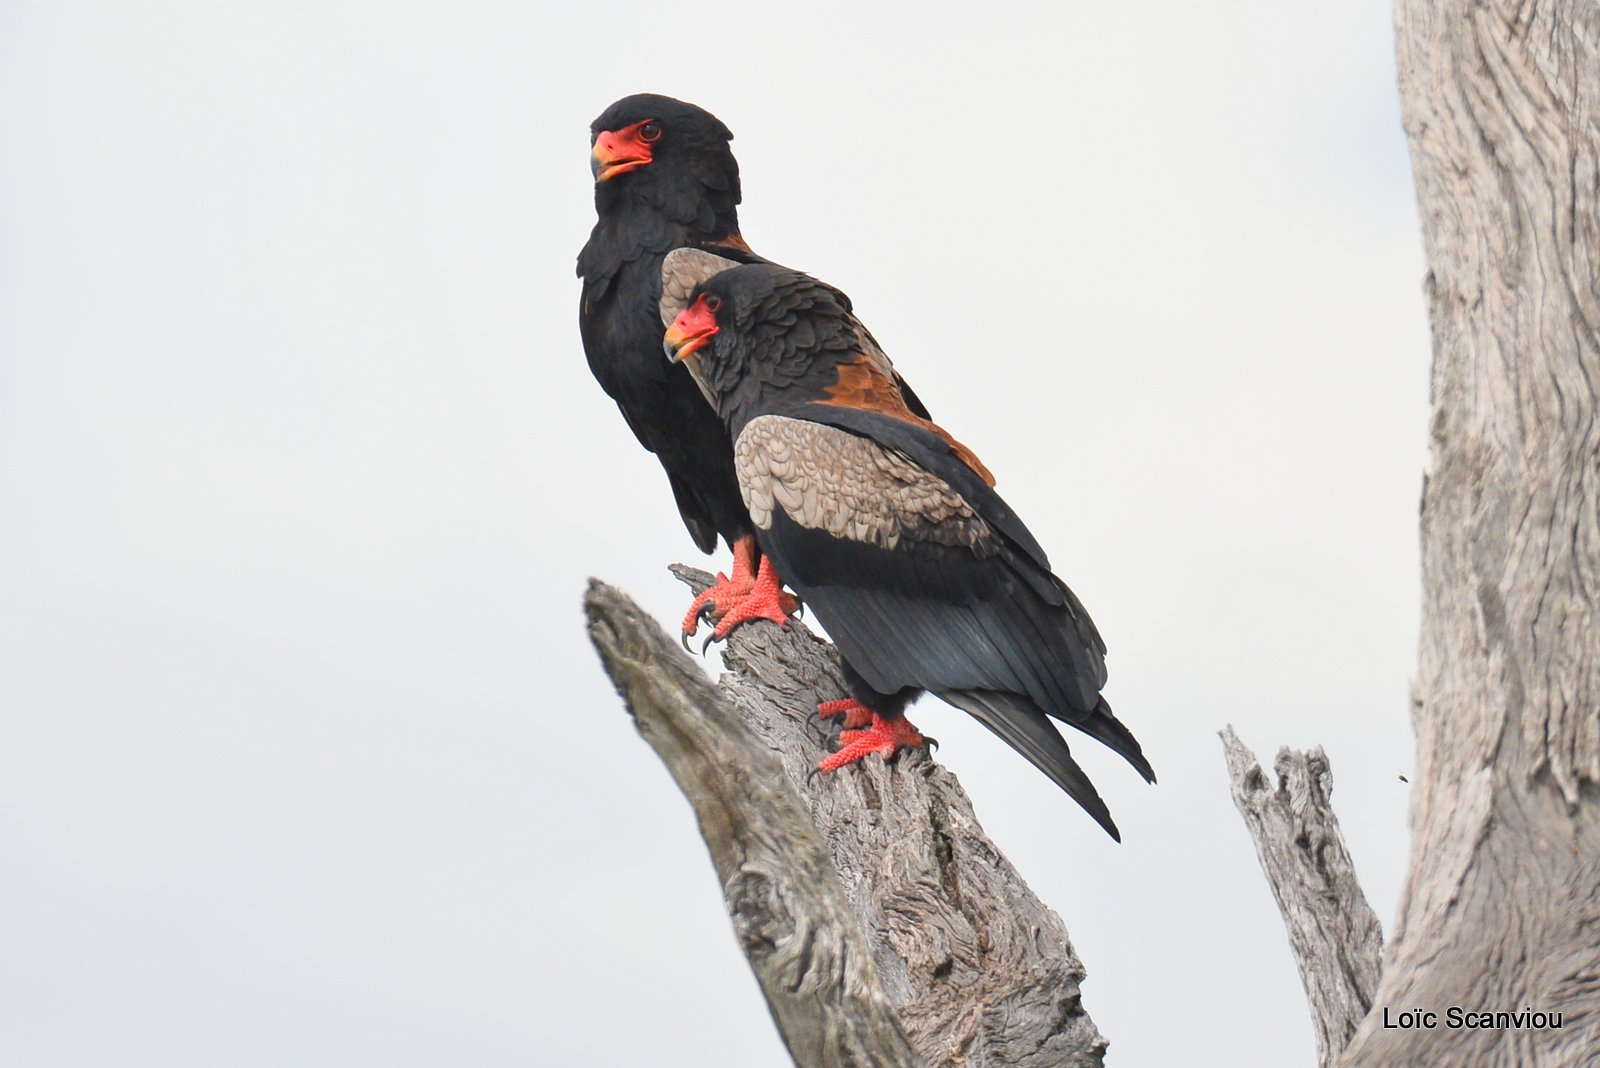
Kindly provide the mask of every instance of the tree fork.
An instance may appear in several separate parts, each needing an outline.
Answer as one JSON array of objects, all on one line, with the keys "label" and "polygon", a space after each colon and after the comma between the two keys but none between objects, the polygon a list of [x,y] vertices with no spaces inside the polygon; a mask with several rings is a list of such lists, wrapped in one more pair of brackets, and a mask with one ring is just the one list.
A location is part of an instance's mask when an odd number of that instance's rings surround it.
[{"label": "tree fork", "polygon": [[[1396,0],[1396,35],[1402,110],[1417,188],[1428,270],[1425,286],[1433,335],[1431,462],[1422,502],[1423,614],[1412,717],[1419,745],[1412,795],[1411,863],[1374,1003],[1339,1064],[1359,1068],[1425,1064],[1433,1068],[1555,1068],[1590,1064],[1600,1044],[1600,425],[1600,6],[1591,0]],[[1449,1009],[1560,1015],[1561,1026],[1449,1027]],[[1437,1014],[1437,1028],[1392,1027],[1389,1016],[1416,1009]]]}]

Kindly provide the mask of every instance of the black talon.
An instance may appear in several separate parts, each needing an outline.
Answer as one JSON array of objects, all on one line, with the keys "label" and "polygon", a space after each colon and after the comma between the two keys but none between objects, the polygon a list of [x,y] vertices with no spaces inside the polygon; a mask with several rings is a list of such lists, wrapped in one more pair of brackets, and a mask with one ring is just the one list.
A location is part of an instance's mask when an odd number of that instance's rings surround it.
[{"label": "black talon", "polygon": [[709,647],[716,639],[715,629],[712,630],[702,644],[700,651],[700,655],[704,657]]},{"label": "black talon", "polygon": [[683,648],[686,652],[692,653],[693,651],[690,645],[689,638],[693,632],[685,631],[680,630],[680,641]]}]

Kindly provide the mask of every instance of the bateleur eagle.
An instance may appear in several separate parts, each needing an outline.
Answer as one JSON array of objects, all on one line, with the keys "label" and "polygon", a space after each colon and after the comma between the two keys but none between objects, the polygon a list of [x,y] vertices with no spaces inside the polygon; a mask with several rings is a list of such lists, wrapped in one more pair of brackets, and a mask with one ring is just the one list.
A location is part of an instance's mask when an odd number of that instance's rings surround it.
[{"label": "bateleur eagle", "polygon": [[1105,804],[1050,719],[1063,722],[1106,744],[1152,783],[1155,776],[1137,741],[1099,694],[1107,679],[1104,643],[1080,601],[1051,571],[1044,549],[992,487],[993,479],[971,451],[910,407],[894,379],[862,341],[864,333],[840,292],[803,274],[767,263],[734,266],[700,281],[665,335],[668,352],[691,369],[732,437],[735,476],[760,548],[821,620],[839,649],[851,698],[819,709],[847,715],[841,749],[819,765],[828,772],[876,751],[885,757],[924,741],[903,715],[907,703],[924,689],[965,710],[1033,763],[1087,811],[1115,840],[1121,838]]},{"label": "bateleur eagle", "polygon": [[591,125],[591,154],[597,221],[576,262],[582,285],[579,326],[590,369],[640,441],[663,465],[681,517],[695,543],[704,553],[714,551],[719,533],[734,551],[734,570],[694,602],[682,625],[686,636],[696,630],[703,612],[718,616],[721,635],[742,618],[769,618],[783,624],[794,603],[782,595],[769,561],[761,561],[732,468],[730,438],[687,374],[662,358],[658,315],[663,257],[678,247],[712,247],[737,260],[753,259],[738,231],[737,206],[741,198],[738,165],[730,149],[731,131],[712,115],[693,105],[664,96],[642,93],[614,102]]},{"label": "bateleur eagle", "polygon": [[590,368],[640,441],[662,464],[684,523],[699,549],[712,553],[719,534],[734,552],[733,571],[694,601],[682,624],[686,638],[706,615],[717,621],[711,637],[720,638],[739,622],[762,617],[783,624],[796,602],[782,591],[772,561],[761,556],[734,474],[731,439],[684,369],[667,361],[661,350],[662,265],[667,254],[679,248],[712,249],[726,263],[767,262],[752,253],[738,231],[737,208],[741,198],[739,168],[729,145],[733,134],[714,115],[692,104],[656,94],[637,94],[612,103],[591,125],[591,167],[594,175],[597,221],[577,260],[581,280],[580,333]]}]

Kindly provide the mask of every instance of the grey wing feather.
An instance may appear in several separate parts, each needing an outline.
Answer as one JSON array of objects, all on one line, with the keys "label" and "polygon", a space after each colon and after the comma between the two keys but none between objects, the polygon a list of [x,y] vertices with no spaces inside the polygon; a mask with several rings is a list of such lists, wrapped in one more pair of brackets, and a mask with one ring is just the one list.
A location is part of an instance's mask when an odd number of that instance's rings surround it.
[{"label": "grey wing feather", "polygon": [[[689,296],[701,282],[723,271],[740,265],[735,261],[697,248],[681,247],[672,251],[664,258],[662,270],[662,293],[658,309],[664,331],[688,306]],[[700,368],[691,362],[686,367],[705,399],[715,408],[714,396],[702,378]]]},{"label": "grey wing feather", "polygon": [[662,294],[659,304],[659,313],[664,330],[688,307],[688,299],[694,288],[707,279],[725,270],[738,266],[738,262],[701,249],[682,247],[669,252],[664,259],[662,269]]}]

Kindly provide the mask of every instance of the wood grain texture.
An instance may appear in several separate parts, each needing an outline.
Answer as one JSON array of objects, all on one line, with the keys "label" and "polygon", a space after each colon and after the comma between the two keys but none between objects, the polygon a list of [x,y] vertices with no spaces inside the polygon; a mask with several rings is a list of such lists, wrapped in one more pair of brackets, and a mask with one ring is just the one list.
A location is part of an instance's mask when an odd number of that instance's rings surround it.
[{"label": "wood grain texture", "polygon": [[1281,747],[1274,764],[1275,786],[1230,726],[1221,732],[1235,804],[1244,820],[1285,923],[1310,1008],[1317,1041],[1319,1066],[1332,1068],[1371,1007],[1379,978],[1383,941],[1381,927],[1360,887],[1331,804],[1332,780],[1328,759],[1320,747],[1305,753]]},{"label": "wood grain texture", "polygon": [[[786,631],[765,622],[738,627],[723,648],[727,673],[716,688],[779,770],[758,773],[804,808],[814,833],[829,851],[838,899],[865,937],[874,972],[913,1047],[929,1065],[1089,1068],[1102,1065],[1107,1044],[1083,1009],[1079,992],[1084,973],[1060,918],[1039,900],[984,833],[955,777],[924,753],[903,754],[890,765],[873,758],[831,775],[812,775],[836,728],[815,717],[816,703],[845,696],[834,649],[797,622]],[[676,566],[673,570],[697,592],[710,582],[706,573]],[[737,928],[739,908],[730,901]]]},{"label": "wood grain texture", "polygon": [[591,638],[643,736],[651,743],[693,805],[724,892],[734,927],[790,1054],[800,1068],[832,1068],[836,1066],[914,1068],[924,1062],[911,1047],[872,964],[864,939],[842,900],[827,852],[796,793],[783,781],[776,758],[741,725],[736,713],[699,670],[625,594],[592,579],[584,602]]},{"label": "wood grain texture", "polygon": [[[1600,458],[1600,220],[1600,8],[1593,2],[1471,2],[1467,0],[1397,0],[1397,47],[1403,111],[1418,191],[1429,271],[1426,286],[1434,338],[1432,460],[1422,507],[1424,613],[1412,715],[1418,738],[1411,865],[1375,1006],[1344,1062],[1351,1065],[1540,1066],[1590,1064],[1600,1044]],[[1562,1029],[1385,1029],[1380,1011],[1469,1009],[1562,1012]]]}]

